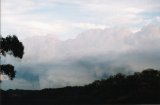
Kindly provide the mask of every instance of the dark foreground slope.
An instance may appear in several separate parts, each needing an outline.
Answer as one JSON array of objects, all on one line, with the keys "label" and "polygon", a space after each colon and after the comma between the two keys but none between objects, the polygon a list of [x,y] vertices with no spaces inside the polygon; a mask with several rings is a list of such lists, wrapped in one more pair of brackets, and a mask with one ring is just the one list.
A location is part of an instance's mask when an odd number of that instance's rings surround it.
[{"label": "dark foreground slope", "polygon": [[134,73],[133,75],[129,75],[127,76],[122,74],[118,74],[114,76],[112,76],[107,79],[102,80],[98,80],[88,85],[80,87],[67,87],[55,89],[49,89],[30,91],[32,90],[15,90],[1,91],[2,98],[2,105],[52,105],[56,103],[57,104],[105,104],[103,103],[110,104],[123,104],[127,103],[132,104],[153,104],[160,103],[160,71],[151,69],[147,69],[140,73]]}]

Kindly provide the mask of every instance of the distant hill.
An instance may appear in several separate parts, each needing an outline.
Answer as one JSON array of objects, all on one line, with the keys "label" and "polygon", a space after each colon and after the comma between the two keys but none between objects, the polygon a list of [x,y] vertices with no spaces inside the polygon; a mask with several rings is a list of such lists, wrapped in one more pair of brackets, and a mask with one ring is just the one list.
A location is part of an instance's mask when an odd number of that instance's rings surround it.
[{"label": "distant hill", "polygon": [[132,75],[125,75],[120,73],[103,80],[97,80],[94,82],[90,84],[83,86],[68,87],[53,89],[33,90],[11,90],[5,91],[1,90],[1,93],[2,105],[43,105],[64,104],[155,104],[160,103],[160,71],[158,70],[151,69],[147,69],[141,72],[136,72]]}]

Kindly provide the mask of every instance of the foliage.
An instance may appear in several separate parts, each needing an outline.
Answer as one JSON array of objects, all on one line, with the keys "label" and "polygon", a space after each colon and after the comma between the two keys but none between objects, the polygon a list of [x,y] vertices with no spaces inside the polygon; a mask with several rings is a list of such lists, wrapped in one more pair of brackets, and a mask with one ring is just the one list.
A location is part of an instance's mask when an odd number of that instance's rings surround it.
[{"label": "foliage", "polygon": [[119,73],[119,74],[112,76],[111,75],[108,79],[98,80],[90,84],[83,86],[67,87],[55,89],[47,89],[30,91],[22,90],[13,90],[3,91],[2,94],[2,103],[21,105],[36,105],[34,104],[42,105],[47,104],[45,105],[62,104],[156,104],[160,103],[160,98],[159,100],[160,94],[160,70],[148,69],[141,72],[137,72],[131,75],[124,75]]},{"label": "foliage", "polygon": [[[24,47],[22,43],[22,41],[21,43],[15,35],[11,36],[7,36],[6,38],[1,37],[0,43],[1,45],[1,49],[0,47],[1,51],[1,53],[5,58],[6,54],[13,55],[15,57],[17,57],[21,59],[23,57],[24,51]],[[2,64],[4,65],[0,65],[1,67],[0,71],[0,75],[7,75],[11,80],[15,78],[16,71],[14,70],[14,66],[10,64]]]}]

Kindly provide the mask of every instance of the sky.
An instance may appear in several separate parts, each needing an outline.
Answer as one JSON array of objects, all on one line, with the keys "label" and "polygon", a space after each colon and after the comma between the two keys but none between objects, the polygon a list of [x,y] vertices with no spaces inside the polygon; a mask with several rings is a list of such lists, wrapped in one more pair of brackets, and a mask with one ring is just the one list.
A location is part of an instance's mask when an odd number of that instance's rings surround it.
[{"label": "sky", "polygon": [[32,89],[55,88],[67,86],[84,85],[92,82],[95,80],[107,77],[107,76],[115,74],[119,72],[127,74],[132,73],[135,71],[140,71],[147,68],[152,68],[159,69],[160,55],[160,0],[92,0],[1,0],[1,32],[2,36],[15,35],[22,41],[25,47],[25,53],[22,60],[9,56],[2,58],[2,62],[14,64],[17,72],[16,77],[12,82],[5,77],[1,85],[3,89]]}]

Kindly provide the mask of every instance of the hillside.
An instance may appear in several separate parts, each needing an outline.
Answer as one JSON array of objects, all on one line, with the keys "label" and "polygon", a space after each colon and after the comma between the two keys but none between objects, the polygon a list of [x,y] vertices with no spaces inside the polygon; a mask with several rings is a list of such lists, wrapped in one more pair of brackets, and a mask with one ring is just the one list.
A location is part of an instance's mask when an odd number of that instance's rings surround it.
[{"label": "hillside", "polygon": [[1,90],[1,93],[2,105],[52,105],[56,103],[57,104],[127,104],[125,103],[134,104],[153,104],[160,103],[160,70],[148,69],[141,72],[135,72],[134,74],[130,75],[117,74],[106,79],[100,80],[98,80],[90,84],[83,86],[68,87],[53,89],[33,90],[9,90],[5,91]]}]

